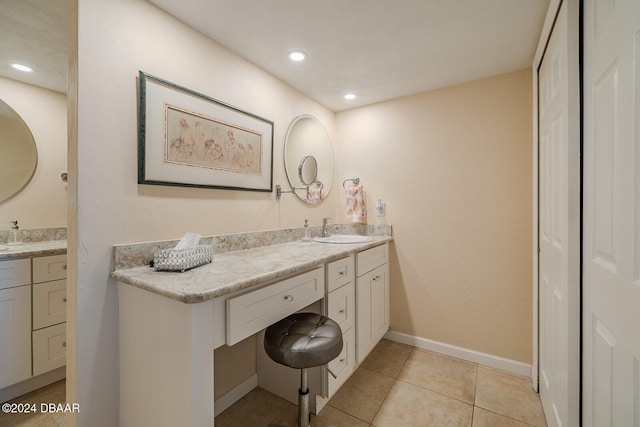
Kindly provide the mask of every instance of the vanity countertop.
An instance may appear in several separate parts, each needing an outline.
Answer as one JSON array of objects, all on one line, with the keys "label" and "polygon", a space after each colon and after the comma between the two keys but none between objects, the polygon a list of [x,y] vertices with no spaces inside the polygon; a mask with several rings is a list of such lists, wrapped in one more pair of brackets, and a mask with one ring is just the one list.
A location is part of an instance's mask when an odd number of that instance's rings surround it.
[{"label": "vanity countertop", "polygon": [[66,254],[67,250],[67,240],[49,240],[51,241],[30,242],[13,246],[8,246],[4,244],[0,244],[0,249],[7,247],[7,249],[0,250],[0,261],[25,258],[54,255]]},{"label": "vanity countertop", "polygon": [[379,245],[394,240],[389,236],[373,236],[373,241],[355,244],[334,244],[296,241],[253,248],[214,255],[213,262],[184,272],[161,272],[147,266],[118,270],[111,273],[111,278],[120,282],[134,286],[186,303],[199,303],[240,290],[261,286],[273,281],[310,270],[318,266]]}]

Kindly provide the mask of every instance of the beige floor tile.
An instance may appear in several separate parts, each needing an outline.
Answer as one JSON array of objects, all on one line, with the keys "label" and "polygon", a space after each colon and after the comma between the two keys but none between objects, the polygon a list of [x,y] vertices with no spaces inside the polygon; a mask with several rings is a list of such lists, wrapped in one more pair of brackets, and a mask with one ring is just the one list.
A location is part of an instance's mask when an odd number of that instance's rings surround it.
[{"label": "beige floor tile", "polygon": [[[312,414],[311,419],[311,427],[369,427],[369,424],[337,409],[327,405],[318,416]],[[285,409],[280,416],[273,420],[267,427],[297,427],[297,406],[292,404],[291,406]]]},{"label": "beige floor tile", "polygon": [[479,407],[475,407],[474,410],[472,427],[530,427],[529,425],[495,413],[486,410]]},{"label": "beige floor tile", "polygon": [[33,414],[4,414],[0,415],[0,427],[59,427],[52,414],[48,413],[35,413]]},{"label": "beige floor tile", "polygon": [[480,365],[478,372],[476,398],[475,405],[482,408],[537,427],[547,427],[539,396],[532,388],[530,379],[513,375],[506,372],[486,367]]},{"label": "beige floor tile", "polygon": [[64,380],[59,381],[11,400],[12,403],[27,403],[36,405],[36,412],[27,414],[10,414],[0,413],[0,427],[59,427],[64,426],[61,414],[51,413],[40,413],[40,403],[64,403],[66,389]]},{"label": "beige floor tile", "polygon": [[468,362],[415,348],[412,352],[400,373],[398,379],[429,390],[472,404],[474,400],[477,369],[477,364]]},{"label": "beige floor tile", "polygon": [[289,402],[281,398],[258,387],[250,392],[229,408],[215,418],[215,423],[216,427],[264,427],[278,419],[289,405],[294,406]]},{"label": "beige floor tile", "polygon": [[[297,427],[297,406],[287,401],[288,405],[275,416],[266,427]],[[242,424],[241,423],[235,424],[239,426]],[[218,420],[216,417],[216,427]]]},{"label": "beige floor tile", "polygon": [[54,421],[55,420],[59,427],[65,427],[71,425],[71,423],[70,419],[71,415],[66,413],[57,413],[53,414]]},{"label": "beige floor tile", "polygon": [[370,354],[364,361],[361,366],[370,370],[394,377],[397,377],[412,351],[413,347],[408,345],[397,343],[384,339],[377,344]]},{"label": "beige floor tile", "polygon": [[337,392],[329,402],[329,405],[368,423],[371,422],[390,389],[394,381],[394,378],[374,372],[364,368],[360,367],[354,373]]},{"label": "beige floor tile", "polygon": [[66,389],[65,380],[62,380],[55,383],[49,385],[43,388],[38,390],[38,393],[42,402],[45,403],[64,403],[66,400]]},{"label": "beige floor tile", "polygon": [[317,417],[313,415],[311,422],[311,427],[369,427],[369,424],[335,408],[326,405]]},{"label": "beige floor tile", "polygon": [[457,400],[402,381],[396,381],[373,421],[372,426],[381,427],[416,427],[421,426],[454,427],[470,427],[472,422],[473,406]]}]

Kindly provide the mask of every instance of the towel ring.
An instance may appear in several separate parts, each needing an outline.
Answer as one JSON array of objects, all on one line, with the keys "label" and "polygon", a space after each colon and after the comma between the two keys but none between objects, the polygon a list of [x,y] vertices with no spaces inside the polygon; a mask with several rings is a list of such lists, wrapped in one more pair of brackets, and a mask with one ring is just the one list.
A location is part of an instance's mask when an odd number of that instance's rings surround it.
[{"label": "towel ring", "polygon": [[346,189],[345,185],[347,181],[353,181],[351,182],[355,185],[358,185],[360,181],[360,178],[356,177],[352,177],[344,180],[342,186]]}]

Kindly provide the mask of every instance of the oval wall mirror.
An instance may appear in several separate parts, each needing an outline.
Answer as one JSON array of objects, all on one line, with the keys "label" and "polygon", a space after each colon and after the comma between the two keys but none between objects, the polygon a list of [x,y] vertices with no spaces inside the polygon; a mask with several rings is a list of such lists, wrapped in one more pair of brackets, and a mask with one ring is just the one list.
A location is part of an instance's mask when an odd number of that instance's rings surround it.
[{"label": "oval wall mirror", "polygon": [[[321,187],[321,200],[325,199],[331,189],[334,173],[334,154],[332,144],[328,132],[318,119],[310,115],[302,115],[293,120],[288,130],[284,145],[284,165],[287,178],[291,187],[297,188],[309,186],[315,183]],[[308,203],[305,191],[297,191],[293,193],[302,201]]]},{"label": "oval wall mirror", "polygon": [[38,157],[35,140],[29,128],[20,115],[0,99],[0,202],[7,200],[20,192],[31,179],[36,169]]}]

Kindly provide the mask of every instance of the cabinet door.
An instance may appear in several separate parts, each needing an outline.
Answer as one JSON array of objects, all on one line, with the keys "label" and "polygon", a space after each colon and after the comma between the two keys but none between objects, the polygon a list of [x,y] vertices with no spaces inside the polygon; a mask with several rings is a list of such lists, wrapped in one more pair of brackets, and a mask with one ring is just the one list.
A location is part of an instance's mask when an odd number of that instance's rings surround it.
[{"label": "cabinet door", "polygon": [[66,365],[66,323],[60,324],[38,330],[33,332],[33,372],[35,376]]},{"label": "cabinet door", "polygon": [[356,330],[357,352],[357,363],[361,363],[386,332],[389,326],[389,299],[388,276],[388,264],[384,264],[356,279],[356,293],[357,315]]},{"label": "cabinet door", "polygon": [[0,290],[0,389],[31,377],[31,341],[30,337],[31,327],[30,315],[31,309],[31,285]]}]

